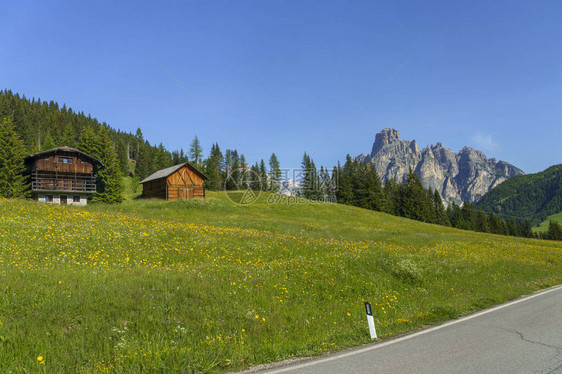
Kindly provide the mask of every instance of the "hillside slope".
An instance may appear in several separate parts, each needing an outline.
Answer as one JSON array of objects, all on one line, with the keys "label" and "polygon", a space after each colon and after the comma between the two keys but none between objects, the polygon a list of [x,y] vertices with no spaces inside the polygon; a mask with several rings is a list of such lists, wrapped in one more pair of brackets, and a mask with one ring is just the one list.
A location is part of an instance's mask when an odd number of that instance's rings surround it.
[{"label": "hillside slope", "polygon": [[5,371],[22,372],[212,372],[236,370],[260,363],[342,349],[369,341],[363,306],[364,300],[372,303],[379,336],[385,338],[474,311],[562,281],[562,243],[488,235],[426,224],[353,207],[329,204],[286,204],[265,193],[253,205],[234,206],[223,193],[210,193],[205,201],[183,201],[131,200],[119,205],[88,205],[86,209],[45,205],[27,201],[0,201],[0,360]]},{"label": "hillside slope", "polygon": [[548,216],[562,211],[562,164],[548,168],[542,172],[515,177],[508,180],[497,186],[483,197],[475,206],[487,212],[493,212],[503,218],[513,217],[517,219],[529,219],[533,225],[542,222]]}]

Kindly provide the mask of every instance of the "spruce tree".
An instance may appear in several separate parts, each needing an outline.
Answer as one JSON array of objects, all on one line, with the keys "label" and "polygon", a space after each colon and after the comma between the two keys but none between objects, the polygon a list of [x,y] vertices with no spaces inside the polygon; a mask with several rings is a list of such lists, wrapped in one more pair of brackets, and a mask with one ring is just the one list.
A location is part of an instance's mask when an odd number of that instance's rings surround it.
[{"label": "spruce tree", "polygon": [[551,220],[550,222],[549,220],[549,225],[547,233],[547,238],[551,240],[562,240],[562,229],[560,225],[556,222]]},{"label": "spruce tree", "polygon": [[103,125],[98,132],[96,139],[96,148],[98,151],[97,155],[93,155],[101,160],[104,165],[96,173],[96,193],[91,200],[95,202],[118,203],[123,202],[123,188],[119,164],[110,138],[108,129]]},{"label": "spruce tree", "polygon": [[279,191],[280,187],[281,179],[282,174],[280,168],[280,164],[275,153],[272,153],[271,158],[270,156],[269,162],[271,181],[271,185],[270,187],[271,191]]},{"label": "spruce tree", "polygon": [[404,217],[416,220],[426,221],[427,219],[425,203],[426,205],[426,193],[420,181],[410,167],[409,173],[406,175],[406,179],[403,185],[402,194],[401,194],[399,211],[400,215]]},{"label": "spruce tree", "polygon": [[518,229],[520,236],[530,238],[534,237],[532,230],[532,228],[530,222],[526,219],[525,218],[520,224]]},{"label": "spruce tree", "polygon": [[474,205],[471,203],[467,201],[463,202],[462,213],[463,221],[462,219],[463,227],[459,226],[459,228],[467,230],[475,230],[476,224],[476,213],[474,209]]},{"label": "spruce tree", "polygon": [[138,145],[138,150],[136,159],[135,172],[135,177],[140,180],[142,180],[151,174],[150,169],[148,162],[149,155],[147,155],[147,148],[143,142]]},{"label": "spruce tree", "polygon": [[61,143],[62,146],[66,146],[74,148],[77,146],[76,133],[76,132],[73,125],[69,122],[67,122],[64,128],[62,136]]},{"label": "spruce tree", "polygon": [[346,162],[342,168],[338,162],[337,175],[337,185],[336,196],[338,203],[349,205],[352,205],[354,200],[353,186],[352,179],[353,179],[352,172],[352,161],[349,153],[346,157]]},{"label": "spruce tree", "polygon": [[436,220],[438,224],[445,226],[451,226],[451,223],[445,210],[440,193],[436,190],[435,189],[433,196],[433,202],[435,213]]},{"label": "spruce tree", "polygon": [[206,185],[209,190],[213,190],[217,191],[223,188],[223,181],[222,168],[224,161],[224,159],[219,147],[218,143],[212,145],[210,154],[209,158],[205,161],[206,167],[206,174],[208,178]]},{"label": "spruce tree", "polygon": [[56,146],[55,142],[53,138],[50,134],[51,133],[47,133],[47,134],[41,145],[41,151],[49,150],[55,148]]},{"label": "spruce tree", "polygon": [[490,229],[488,223],[488,218],[484,212],[480,210],[476,213],[476,219],[474,229],[479,232],[486,232],[484,233],[490,232]]},{"label": "spruce tree", "polygon": [[190,159],[195,165],[196,166],[200,166],[202,161],[202,157],[203,151],[198,138],[196,134],[190,146],[189,155]]},{"label": "spruce tree", "polygon": [[83,130],[78,148],[78,149],[87,154],[91,156],[96,157],[99,152],[97,148],[96,136],[92,128],[89,126]]},{"label": "spruce tree", "polygon": [[25,171],[24,158],[26,154],[24,144],[15,131],[11,118],[3,117],[0,122],[0,196],[7,198],[22,198],[28,196],[28,186],[25,178],[23,174]]},{"label": "spruce tree", "polygon": [[263,159],[260,160],[259,171],[259,176],[262,190],[266,191],[270,189],[269,183],[269,179],[266,168],[265,163]]}]

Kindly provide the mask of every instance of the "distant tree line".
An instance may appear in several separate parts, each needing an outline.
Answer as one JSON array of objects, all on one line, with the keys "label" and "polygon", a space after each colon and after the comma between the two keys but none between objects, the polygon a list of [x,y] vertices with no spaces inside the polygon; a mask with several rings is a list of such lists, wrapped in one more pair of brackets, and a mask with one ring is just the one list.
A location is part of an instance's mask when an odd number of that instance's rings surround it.
[{"label": "distant tree line", "polygon": [[410,169],[403,183],[399,183],[389,178],[383,185],[372,163],[363,163],[347,155],[345,165],[339,164],[333,168],[331,176],[323,166],[318,170],[310,156],[305,153],[302,163],[303,175],[301,182],[301,195],[306,198],[327,201],[336,201],[341,204],[350,205],[382,212],[419,221],[473,231],[532,238],[539,238],[557,240],[562,240],[562,231],[559,224],[555,222],[550,222],[548,231],[542,234],[533,232],[531,224],[528,219],[518,220],[511,218],[503,219],[491,211],[488,215],[469,202],[465,202],[460,206],[454,203],[449,204],[446,209],[439,191],[424,188],[421,182],[414,172]]}]

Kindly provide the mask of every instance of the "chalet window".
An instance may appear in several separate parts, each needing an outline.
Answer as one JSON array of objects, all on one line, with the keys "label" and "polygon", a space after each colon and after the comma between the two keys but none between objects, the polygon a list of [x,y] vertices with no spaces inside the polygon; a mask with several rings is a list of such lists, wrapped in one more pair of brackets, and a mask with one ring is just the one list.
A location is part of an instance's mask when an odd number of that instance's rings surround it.
[{"label": "chalet window", "polygon": [[73,159],[72,158],[64,157],[59,157],[58,159],[58,163],[68,164],[72,164],[73,163]]},{"label": "chalet window", "polygon": [[73,203],[79,203],[80,201],[80,196],[73,196]]},{"label": "chalet window", "polygon": [[53,195],[45,195],[45,202],[53,202]]}]

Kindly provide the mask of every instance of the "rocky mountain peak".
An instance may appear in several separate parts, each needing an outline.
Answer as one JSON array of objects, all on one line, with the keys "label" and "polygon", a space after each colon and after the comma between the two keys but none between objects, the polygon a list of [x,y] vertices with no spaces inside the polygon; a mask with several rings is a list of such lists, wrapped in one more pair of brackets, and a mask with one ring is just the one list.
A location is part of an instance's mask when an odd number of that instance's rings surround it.
[{"label": "rocky mountain peak", "polygon": [[518,175],[524,174],[521,170],[506,162],[487,158],[483,152],[469,147],[464,147],[458,154],[446,147],[440,142],[435,145],[425,147],[421,150],[415,140],[402,140],[398,131],[391,128],[385,128],[376,134],[371,154],[361,154],[357,158],[360,162],[372,162],[383,181],[391,178],[402,183],[411,167],[426,188],[430,187],[440,192],[445,202],[461,203],[465,201],[474,202],[494,187],[509,178]]},{"label": "rocky mountain peak", "polygon": [[384,147],[393,143],[400,142],[401,140],[399,132],[397,130],[390,128],[385,128],[376,134],[374,144],[372,150],[372,154],[378,152]]}]

